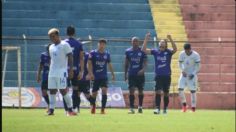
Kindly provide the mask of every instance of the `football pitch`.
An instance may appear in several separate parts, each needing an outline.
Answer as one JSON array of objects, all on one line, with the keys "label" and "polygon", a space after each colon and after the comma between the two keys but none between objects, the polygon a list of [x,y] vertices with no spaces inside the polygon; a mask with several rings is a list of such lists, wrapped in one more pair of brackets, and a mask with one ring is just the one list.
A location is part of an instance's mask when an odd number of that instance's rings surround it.
[{"label": "football pitch", "polygon": [[102,115],[99,113],[101,109],[97,109],[97,114],[91,115],[89,109],[81,109],[79,116],[67,117],[63,109],[56,109],[54,116],[45,116],[45,109],[10,109],[2,108],[2,131],[5,132],[235,132],[235,110],[198,110],[194,113],[189,112],[183,113],[178,110],[169,110],[167,115],[159,114],[161,115],[154,115],[152,109],[144,109],[143,114],[127,114],[128,109],[107,109],[106,114]]}]

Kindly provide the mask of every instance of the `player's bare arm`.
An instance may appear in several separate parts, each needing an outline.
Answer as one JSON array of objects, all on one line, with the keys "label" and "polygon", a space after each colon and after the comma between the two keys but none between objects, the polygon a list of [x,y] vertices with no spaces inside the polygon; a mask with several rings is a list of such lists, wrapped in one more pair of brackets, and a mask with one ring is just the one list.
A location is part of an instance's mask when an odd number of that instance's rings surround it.
[{"label": "player's bare arm", "polygon": [[79,56],[80,60],[80,71],[78,76],[78,80],[81,80],[83,78],[84,68],[84,53],[85,52],[81,51]]},{"label": "player's bare arm", "polygon": [[129,65],[129,62],[127,58],[125,58],[125,62],[124,67],[125,71],[124,76],[125,81],[127,81],[127,77],[128,79],[127,75],[128,77],[127,73]]},{"label": "player's bare arm", "polygon": [[69,76],[68,76],[71,80],[73,77],[73,57],[72,53],[69,53],[67,54],[68,58],[69,72]]},{"label": "player's bare arm", "polygon": [[151,54],[151,49],[147,49],[147,47],[146,49],[148,41],[150,38],[150,32],[148,32],[145,36],[144,43],[143,41],[142,51],[146,53],[147,54]]},{"label": "player's bare arm", "polygon": [[88,73],[90,80],[94,80],[94,76],[93,71],[92,61],[90,60],[89,59],[87,64],[88,72]]},{"label": "player's bare arm", "polygon": [[172,49],[172,54],[175,54],[177,51],[177,47],[175,43],[172,38],[172,36],[168,34],[167,37],[167,38],[171,43],[173,50]]},{"label": "player's bare arm", "polygon": [[115,76],[112,64],[110,63],[108,63],[108,66],[110,71],[112,75],[112,80],[114,83],[115,79]]},{"label": "player's bare arm", "polygon": [[38,69],[37,76],[37,82],[39,83],[41,80],[41,71],[43,70],[43,66],[40,62]]}]

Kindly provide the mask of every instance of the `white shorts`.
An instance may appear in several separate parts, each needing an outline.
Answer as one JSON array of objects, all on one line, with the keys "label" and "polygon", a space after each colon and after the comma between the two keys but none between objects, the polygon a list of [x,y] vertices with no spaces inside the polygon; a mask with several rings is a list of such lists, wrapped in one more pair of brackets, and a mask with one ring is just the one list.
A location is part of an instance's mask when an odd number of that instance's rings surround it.
[{"label": "white shorts", "polygon": [[48,80],[48,89],[65,89],[67,86],[67,78],[65,77],[49,77]]},{"label": "white shorts", "polygon": [[197,82],[198,80],[196,74],[193,78],[193,79],[190,80],[188,77],[184,77],[181,75],[178,82],[178,88],[183,89],[187,87],[190,91],[196,91],[197,89]]}]

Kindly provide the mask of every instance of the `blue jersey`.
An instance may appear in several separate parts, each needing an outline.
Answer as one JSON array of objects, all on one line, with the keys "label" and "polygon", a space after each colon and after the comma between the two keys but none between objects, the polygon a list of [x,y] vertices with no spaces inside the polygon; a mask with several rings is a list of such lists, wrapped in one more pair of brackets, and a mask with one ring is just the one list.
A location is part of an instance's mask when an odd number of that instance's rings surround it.
[{"label": "blue jersey", "polygon": [[140,49],[142,48],[139,48],[135,50],[132,49],[134,48],[128,48],[125,53],[126,57],[126,58],[129,62],[129,66],[128,73],[129,76],[133,75],[137,75],[140,70],[144,67],[143,63],[146,58],[147,60],[147,55]]},{"label": "blue jersey", "polygon": [[90,52],[89,59],[90,60],[92,61],[93,71],[93,75],[94,73],[95,80],[100,79],[106,79],[107,77],[107,63],[110,63],[110,55],[106,50],[104,53],[100,53],[98,50],[94,50]]},{"label": "blue jersey", "polygon": [[153,49],[152,48],[151,53],[154,57],[155,61],[155,71],[156,75],[171,75],[171,61],[172,55],[173,55],[171,50],[169,49],[163,50],[165,51],[161,51],[158,49]]},{"label": "blue jersey", "polygon": [[73,63],[74,77],[77,77],[80,70],[79,68],[80,66],[80,52],[83,51],[83,47],[81,43],[77,40],[73,38],[69,38],[64,40],[68,43],[69,43],[70,47],[72,48],[73,58]]},{"label": "blue jersey", "polygon": [[45,80],[43,81],[48,80],[49,67],[50,63],[50,57],[48,52],[43,52],[42,54],[41,52],[40,63],[43,67],[42,81],[43,80]]},{"label": "blue jersey", "polygon": [[86,76],[88,73],[87,64],[89,56],[89,53],[88,52],[84,52],[84,68],[83,79],[82,77],[81,81],[88,81],[90,80],[86,80]]}]

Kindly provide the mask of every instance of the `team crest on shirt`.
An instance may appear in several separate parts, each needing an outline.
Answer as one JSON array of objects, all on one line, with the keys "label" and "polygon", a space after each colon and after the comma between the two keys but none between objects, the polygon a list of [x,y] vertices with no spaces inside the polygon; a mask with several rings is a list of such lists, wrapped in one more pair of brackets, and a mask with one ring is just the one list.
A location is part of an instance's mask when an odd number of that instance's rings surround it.
[{"label": "team crest on shirt", "polygon": [[141,56],[143,54],[140,52],[139,51],[138,56]]},{"label": "team crest on shirt", "polygon": [[167,55],[169,53],[165,52],[164,51],[164,55]]},{"label": "team crest on shirt", "polygon": [[103,55],[105,56],[102,58],[107,59],[107,55]]}]

